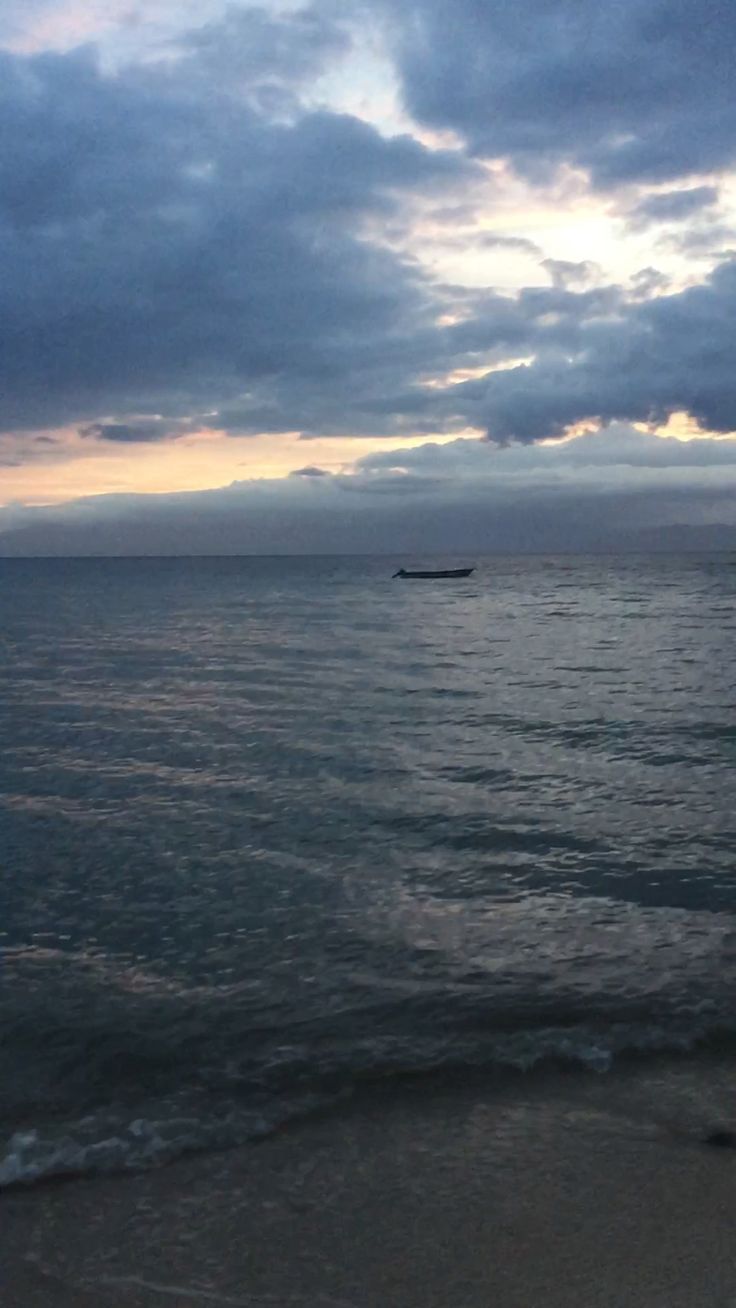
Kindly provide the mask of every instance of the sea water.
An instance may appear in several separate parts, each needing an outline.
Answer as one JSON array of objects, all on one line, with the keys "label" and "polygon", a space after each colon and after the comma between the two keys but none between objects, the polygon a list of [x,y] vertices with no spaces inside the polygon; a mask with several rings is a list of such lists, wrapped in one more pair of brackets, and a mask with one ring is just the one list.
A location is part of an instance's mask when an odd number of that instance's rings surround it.
[{"label": "sea water", "polygon": [[552,1059],[603,1072],[629,1051],[699,1050],[736,1032],[736,820],[733,803],[736,755],[736,568],[727,556],[483,558],[469,580],[392,581],[397,566],[459,566],[467,560],[362,558],[0,560],[0,1042],[0,1185],[66,1172],[137,1167],[190,1149],[241,1142],[381,1076],[471,1067],[540,1069]]}]

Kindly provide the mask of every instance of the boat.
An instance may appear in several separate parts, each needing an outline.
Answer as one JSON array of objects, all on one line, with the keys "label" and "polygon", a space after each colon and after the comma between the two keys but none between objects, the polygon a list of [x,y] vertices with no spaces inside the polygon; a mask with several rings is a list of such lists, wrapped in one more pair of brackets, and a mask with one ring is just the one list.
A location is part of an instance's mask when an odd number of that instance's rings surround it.
[{"label": "boat", "polygon": [[410,579],[420,579],[465,578],[471,575],[475,570],[473,567],[465,568],[442,570],[405,570],[403,567],[393,574],[393,578]]}]

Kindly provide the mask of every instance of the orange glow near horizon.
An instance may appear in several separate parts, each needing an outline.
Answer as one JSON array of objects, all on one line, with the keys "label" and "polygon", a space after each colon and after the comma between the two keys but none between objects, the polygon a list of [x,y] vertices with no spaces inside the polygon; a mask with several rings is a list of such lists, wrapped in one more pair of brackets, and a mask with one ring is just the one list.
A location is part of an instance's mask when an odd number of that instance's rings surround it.
[{"label": "orange glow near horizon", "polygon": [[[385,438],[341,436],[301,440],[298,433],[277,436],[227,437],[218,432],[201,432],[173,441],[151,444],[86,443],[72,432],[60,435],[58,445],[46,447],[37,460],[17,467],[4,466],[0,475],[0,508],[14,504],[32,507],[51,506],[98,495],[152,495],[214,490],[239,481],[284,479],[300,467],[316,465],[331,473],[350,473],[359,460],[372,453],[412,449],[427,444],[447,444],[459,439],[479,439],[482,433],[471,428],[447,435],[427,433],[421,435]],[[641,423],[632,424],[636,429],[680,441],[734,439],[705,432],[686,413],[675,413],[666,425],[654,430]],[[596,430],[596,423],[586,421],[573,425],[563,437],[538,442],[555,448]]]},{"label": "orange glow near horizon", "polygon": [[122,444],[84,441],[67,432],[58,445],[46,447],[39,460],[0,470],[0,506],[17,503],[33,506],[59,504],[85,497],[110,494],[159,494],[215,489],[236,481],[285,478],[293,471],[307,465],[317,465],[333,473],[349,469],[359,459],[376,451],[413,448],[428,442],[447,443],[460,434],[408,436],[387,438],[331,437],[302,440],[297,433],[276,436],[230,437],[217,432],[201,432],[171,442]]}]

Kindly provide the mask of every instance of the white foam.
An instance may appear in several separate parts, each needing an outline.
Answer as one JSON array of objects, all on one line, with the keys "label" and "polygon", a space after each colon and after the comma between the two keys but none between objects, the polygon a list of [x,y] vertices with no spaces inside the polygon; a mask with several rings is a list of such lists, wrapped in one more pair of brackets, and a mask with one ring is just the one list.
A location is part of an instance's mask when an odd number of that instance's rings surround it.
[{"label": "white foam", "polygon": [[93,1171],[97,1172],[121,1170],[150,1163],[164,1150],[165,1145],[156,1124],[137,1122],[132,1124],[127,1135],[117,1135],[85,1142],[66,1136],[59,1138],[44,1139],[38,1130],[18,1132],[11,1136],[4,1156],[0,1161],[0,1187],[37,1181],[45,1177]]}]

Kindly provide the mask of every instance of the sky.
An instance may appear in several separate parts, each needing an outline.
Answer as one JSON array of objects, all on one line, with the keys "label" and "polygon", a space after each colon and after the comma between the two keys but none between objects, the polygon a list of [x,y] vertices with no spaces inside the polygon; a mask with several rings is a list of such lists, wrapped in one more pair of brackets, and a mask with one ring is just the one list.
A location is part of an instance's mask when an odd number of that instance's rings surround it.
[{"label": "sky", "polygon": [[501,549],[736,548],[736,110],[732,67],[736,8],[720,0],[619,0],[613,5],[557,0],[510,6],[505,0],[270,0],[260,5],[200,0],[3,0],[0,18],[0,555],[361,552],[459,553]]}]

